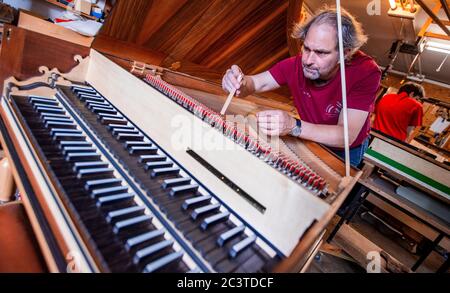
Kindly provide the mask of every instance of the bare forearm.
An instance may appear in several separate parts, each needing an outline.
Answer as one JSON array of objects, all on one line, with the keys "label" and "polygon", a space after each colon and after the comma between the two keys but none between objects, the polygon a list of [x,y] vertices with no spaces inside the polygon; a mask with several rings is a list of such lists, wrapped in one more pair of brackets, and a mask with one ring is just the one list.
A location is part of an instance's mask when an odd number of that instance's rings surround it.
[{"label": "bare forearm", "polygon": [[270,91],[275,89],[279,87],[279,86],[270,74],[268,71],[255,75],[246,75],[243,77],[242,88],[242,92],[241,96],[244,97],[256,93],[260,93]]},{"label": "bare forearm", "polygon": [[245,75],[243,78],[241,88],[240,87],[241,92],[240,97],[245,97],[253,94],[256,93],[255,84],[254,80],[252,76]]},{"label": "bare forearm", "polygon": [[[302,131],[300,137],[301,138],[314,141],[331,147],[343,148],[345,143],[344,140],[344,129],[342,125],[332,125],[314,124],[302,121]],[[356,138],[353,134],[349,138],[349,144],[351,145]]]},{"label": "bare forearm", "polygon": [[416,131],[414,131],[416,127],[414,126],[409,126],[407,129],[407,137],[405,141],[405,142],[410,143],[413,138],[414,138],[415,132]]}]

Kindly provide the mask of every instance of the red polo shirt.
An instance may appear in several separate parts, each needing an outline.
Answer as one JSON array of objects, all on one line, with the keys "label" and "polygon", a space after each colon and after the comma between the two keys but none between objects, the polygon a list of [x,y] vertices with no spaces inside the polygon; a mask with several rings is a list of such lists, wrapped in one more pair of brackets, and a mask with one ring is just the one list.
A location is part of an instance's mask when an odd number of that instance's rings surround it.
[{"label": "red polo shirt", "polygon": [[373,128],[379,130],[384,133],[403,141],[405,141],[407,137],[407,128],[410,126],[418,126],[422,125],[422,121],[423,113],[422,104],[413,98],[409,97],[407,93],[403,92],[399,94],[390,94],[386,95],[376,104],[375,113],[376,114]]},{"label": "red polo shirt", "polygon": [[[302,67],[301,54],[296,56],[286,59],[278,63],[273,67],[269,71],[279,85],[287,85],[293,97],[296,108],[302,120],[316,124],[337,125],[342,106],[341,76],[338,72],[327,85],[320,87],[315,86],[311,81],[304,76]],[[369,112],[373,112],[373,106],[379,86],[381,76],[381,72],[378,66],[373,59],[360,51],[358,51],[346,65],[347,104],[349,109],[355,109]],[[370,120],[369,115],[358,136],[351,147],[359,146],[368,137],[370,129]]]}]

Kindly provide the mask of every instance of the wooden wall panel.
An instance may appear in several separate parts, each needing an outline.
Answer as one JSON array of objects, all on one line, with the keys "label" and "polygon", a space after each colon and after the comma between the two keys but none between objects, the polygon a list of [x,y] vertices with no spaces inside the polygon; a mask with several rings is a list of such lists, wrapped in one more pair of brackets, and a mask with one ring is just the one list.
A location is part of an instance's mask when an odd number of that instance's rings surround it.
[{"label": "wooden wall panel", "polygon": [[109,36],[116,39],[133,43],[135,43],[140,32],[144,24],[146,17],[154,2],[165,2],[167,1],[149,0],[117,0],[112,13],[105,24],[102,28],[102,35]]},{"label": "wooden wall panel", "polygon": [[[127,42],[135,49],[142,46],[143,51],[154,52],[168,57],[157,65],[180,64],[177,68],[171,68],[187,73],[184,69],[188,69],[190,74],[205,78],[214,76],[217,81],[226,68],[233,64],[238,64],[248,73],[255,73],[266,69],[278,61],[289,56],[289,48],[287,38],[287,29],[288,17],[288,8],[294,5],[301,9],[302,1],[298,0],[182,0],[153,1],[149,0],[117,0],[116,6],[104,26],[100,34],[100,38],[104,43],[105,38]],[[104,46],[99,51],[110,54]],[[95,41],[93,47],[98,49]]]}]

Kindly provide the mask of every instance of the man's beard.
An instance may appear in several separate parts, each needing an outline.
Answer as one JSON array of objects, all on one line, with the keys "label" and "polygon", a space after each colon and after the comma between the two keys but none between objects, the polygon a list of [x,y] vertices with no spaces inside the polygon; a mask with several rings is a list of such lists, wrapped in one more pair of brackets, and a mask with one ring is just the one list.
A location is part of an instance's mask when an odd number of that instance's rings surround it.
[{"label": "man's beard", "polygon": [[320,73],[318,69],[311,69],[304,66],[303,67],[304,76],[308,79],[312,80],[313,81],[320,79]]}]

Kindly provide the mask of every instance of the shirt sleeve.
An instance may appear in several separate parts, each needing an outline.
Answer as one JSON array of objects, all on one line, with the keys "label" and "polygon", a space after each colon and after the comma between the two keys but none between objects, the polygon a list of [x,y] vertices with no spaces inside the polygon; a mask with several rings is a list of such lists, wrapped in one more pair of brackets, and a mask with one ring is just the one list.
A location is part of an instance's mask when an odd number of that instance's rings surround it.
[{"label": "shirt sleeve", "polygon": [[419,106],[415,108],[412,114],[410,119],[408,127],[409,126],[422,126],[423,110],[421,106]]},{"label": "shirt sleeve", "polygon": [[374,112],[374,105],[381,78],[381,73],[378,68],[374,68],[366,75],[357,82],[350,91],[347,98],[347,104],[349,109],[353,109],[365,111],[370,112]]},{"label": "shirt sleeve", "polygon": [[281,61],[276,64],[270,69],[269,70],[270,73],[277,83],[281,86],[288,84],[289,77],[295,72],[295,63],[296,57],[292,57]]}]

